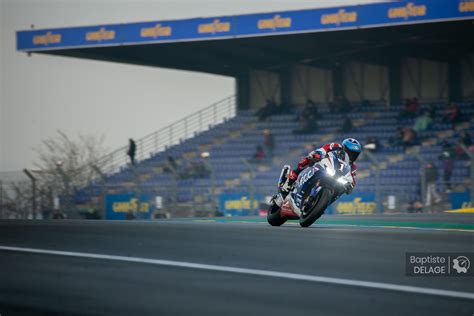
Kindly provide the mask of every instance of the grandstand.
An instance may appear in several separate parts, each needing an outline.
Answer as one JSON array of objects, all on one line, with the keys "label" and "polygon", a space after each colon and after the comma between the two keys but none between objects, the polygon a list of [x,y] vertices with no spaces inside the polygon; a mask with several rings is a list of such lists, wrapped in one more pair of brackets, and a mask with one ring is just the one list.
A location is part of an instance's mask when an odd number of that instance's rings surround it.
[{"label": "grandstand", "polygon": [[[174,157],[180,167],[201,159],[200,155],[204,149],[210,153],[210,162],[215,175],[216,194],[249,192],[255,185],[255,195],[268,196],[275,192],[277,179],[282,165],[288,163],[295,165],[298,159],[306,154],[314,144],[336,141],[346,137],[354,137],[363,141],[371,136],[377,136],[381,144],[380,148],[374,155],[382,163],[381,182],[384,195],[396,195],[402,202],[401,206],[405,209],[408,201],[419,199],[421,162],[414,156],[406,154],[403,146],[390,146],[387,142],[399,125],[397,118],[402,106],[393,106],[388,109],[383,105],[369,105],[347,115],[354,121],[356,126],[351,133],[338,133],[343,121],[343,114],[331,114],[327,107],[322,107],[320,115],[325,119],[319,122],[320,132],[296,136],[293,131],[299,128],[295,114],[274,115],[267,121],[260,123],[253,112],[247,110],[238,113],[236,117],[188,140],[160,152],[139,164],[136,168],[142,180],[140,184],[142,190],[150,195],[176,196],[178,203],[190,203],[199,206],[205,201],[211,202],[212,198],[212,177],[174,180],[173,174],[163,172],[168,155]],[[463,130],[474,131],[474,126],[470,120],[457,125],[455,131],[438,117],[430,130],[419,133],[420,143],[419,152],[427,161],[431,160],[439,165],[438,158],[442,152],[441,141],[446,140],[454,144]],[[262,143],[262,135],[265,128],[273,131],[276,143],[273,160],[269,163],[255,164],[254,178],[250,177],[249,171],[242,159],[251,159],[257,145]],[[136,192],[135,176],[130,167],[108,176],[106,186],[114,193],[127,194]],[[358,164],[360,172],[358,179],[357,192],[376,192],[374,171],[369,160],[362,158]],[[456,161],[452,182],[457,191],[464,191],[469,182],[469,168],[464,160]],[[473,118],[474,108],[472,103],[461,103],[463,117]],[[95,184],[94,196],[98,197],[101,193],[101,184]],[[439,102],[434,104],[440,113],[446,104]],[[404,120],[404,125],[412,126],[414,119]],[[445,187],[440,177],[437,185],[441,189]],[[82,199],[90,198],[86,193],[91,191],[85,190]]]},{"label": "grandstand", "polygon": [[[293,164],[313,146],[342,139],[351,136],[363,141],[375,135],[382,145],[373,155],[379,163],[380,178],[368,156],[360,159],[357,194],[377,193],[379,210],[384,210],[387,195],[398,197],[398,211],[404,211],[408,202],[420,199],[420,169],[429,160],[438,164],[442,139],[454,143],[462,131],[472,132],[474,88],[474,48],[470,39],[474,30],[474,1],[460,0],[456,1],[405,1],[333,8],[171,21],[163,21],[55,29],[20,31],[17,35],[19,51],[57,55],[205,72],[231,76],[236,79],[236,96],[224,100],[138,141],[139,163],[135,168],[126,164],[125,149],[121,147],[102,161],[104,177],[75,195],[76,203],[105,203],[104,195],[125,194],[163,196],[165,205],[176,214],[191,214],[187,210],[213,212],[221,195],[242,194],[260,199],[273,193],[282,163]],[[418,133],[419,145],[407,151],[402,146],[388,146],[389,139],[399,126],[413,126],[414,119],[397,120],[405,98],[417,97],[424,108],[432,104],[438,114],[431,129]],[[307,134],[293,134],[300,127],[295,117],[309,98],[318,105],[318,130]],[[276,144],[273,160],[258,164],[248,163],[260,143],[264,129],[272,130]],[[455,191],[467,191],[474,186],[467,162],[459,159],[455,164],[453,181]],[[209,170],[206,177],[182,177],[168,169],[167,158],[172,156],[180,167],[199,163]],[[453,127],[440,119],[448,100],[457,102],[461,109],[462,122]],[[267,99],[274,99],[285,112],[261,122],[255,114],[265,103]],[[336,98],[344,98],[358,110],[335,114],[330,108]],[[346,116],[354,123],[353,131],[347,133],[339,132]],[[207,159],[201,156],[202,152],[210,153]],[[437,187],[445,189],[440,179]]]}]

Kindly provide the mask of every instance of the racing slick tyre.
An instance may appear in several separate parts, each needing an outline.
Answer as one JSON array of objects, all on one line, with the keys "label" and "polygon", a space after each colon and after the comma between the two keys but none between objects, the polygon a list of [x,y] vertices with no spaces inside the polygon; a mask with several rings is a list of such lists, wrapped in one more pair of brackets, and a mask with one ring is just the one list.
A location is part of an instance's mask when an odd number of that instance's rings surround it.
[{"label": "racing slick tyre", "polygon": [[267,215],[267,219],[268,223],[272,226],[280,226],[286,222],[287,220],[286,218],[282,218],[280,212],[281,208],[277,205],[273,203],[271,203],[268,209]]},{"label": "racing slick tyre", "polygon": [[333,192],[331,189],[323,187],[318,193],[316,197],[311,201],[311,200],[306,203],[304,207],[304,211],[301,216],[299,222],[301,227],[308,227],[312,225],[319,217],[321,217],[325,210],[331,202],[333,196]]}]

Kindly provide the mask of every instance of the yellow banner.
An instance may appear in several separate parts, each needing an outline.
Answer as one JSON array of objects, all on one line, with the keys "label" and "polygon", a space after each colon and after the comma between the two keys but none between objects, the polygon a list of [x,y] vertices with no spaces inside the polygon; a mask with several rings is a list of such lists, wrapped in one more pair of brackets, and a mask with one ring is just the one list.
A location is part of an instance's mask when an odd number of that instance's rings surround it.
[{"label": "yellow banner", "polygon": [[140,36],[143,38],[152,37],[150,38],[165,37],[171,36],[172,32],[172,27],[168,26],[162,26],[161,24],[157,23],[154,27],[148,28],[142,28],[140,32]]},{"label": "yellow banner", "polygon": [[86,35],[86,41],[97,41],[110,40],[114,40],[115,38],[115,31],[113,30],[107,30],[103,27],[98,30],[99,31],[87,32]]},{"label": "yellow banner", "polygon": [[274,30],[278,28],[287,28],[291,27],[292,22],[292,18],[283,18],[279,15],[275,15],[272,19],[262,19],[258,21],[258,29],[270,29]]},{"label": "yellow banner", "polygon": [[388,17],[391,19],[402,18],[406,20],[407,19],[411,17],[417,17],[426,16],[427,12],[427,7],[424,5],[420,5],[416,6],[414,3],[410,2],[405,6],[401,7],[390,8],[388,11]]},{"label": "yellow banner", "polygon": [[61,43],[62,37],[62,35],[60,34],[55,34],[51,32],[47,32],[46,34],[42,35],[38,35],[33,37],[33,44],[38,45],[58,44]]},{"label": "yellow banner", "polygon": [[[112,209],[114,213],[124,213],[138,211],[138,199],[134,198],[127,202],[114,202],[112,205]],[[140,204],[140,212],[148,212],[150,208],[150,206],[148,202],[143,202],[141,203]]]},{"label": "yellow banner", "polygon": [[459,4],[458,8],[459,12],[474,12],[474,0],[468,0],[466,1],[461,1]]},{"label": "yellow banner", "polygon": [[358,17],[357,12],[353,11],[345,11],[344,9],[340,9],[337,13],[332,14],[328,14],[322,15],[320,20],[321,24],[326,25],[332,24],[339,25],[346,23],[351,23],[356,22]]},{"label": "yellow banner", "polygon": [[202,34],[209,33],[215,34],[216,33],[229,32],[231,28],[231,23],[229,22],[222,22],[218,19],[215,19],[212,23],[200,24],[199,23],[198,29],[198,33]]},{"label": "yellow banner", "polygon": [[350,202],[338,202],[336,206],[336,213],[339,214],[361,214],[365,215],[370,214],[374,214],[374,213],[376,209],[376,203],[374,202],[363,202],[362,203],[361,198],[354,198],[354,200]]},{"label": "yellow banner", "polygon": [[239,210],[240,209],[246,209],[257,208],[258,206],[258,201],[254,201],[253,206],[252,208],[251,205],[251,201],[246,197],[242,197],[241,199],[237,200],[226,200],[224,206],[225,210],[230,210],[235,209]]}]

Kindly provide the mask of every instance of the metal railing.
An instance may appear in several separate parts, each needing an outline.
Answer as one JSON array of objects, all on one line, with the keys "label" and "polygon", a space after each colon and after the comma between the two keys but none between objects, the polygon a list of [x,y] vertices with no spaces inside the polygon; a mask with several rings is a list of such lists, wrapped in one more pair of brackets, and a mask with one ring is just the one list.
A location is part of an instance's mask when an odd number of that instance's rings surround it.
[{"label": "metal railing", "polygon": [[[232,118],[236,115],[236,99],[234,95],[225,98],[176,122],[136,140],[136,149],[135,160],[139,162],[149,158],[158,153],[172,146],[180,143]],[[97,165],[101,166],[101,171],[108,175],[118,171],[130,161],[127,155],[128,145],[117,149],[97,161]]]}]

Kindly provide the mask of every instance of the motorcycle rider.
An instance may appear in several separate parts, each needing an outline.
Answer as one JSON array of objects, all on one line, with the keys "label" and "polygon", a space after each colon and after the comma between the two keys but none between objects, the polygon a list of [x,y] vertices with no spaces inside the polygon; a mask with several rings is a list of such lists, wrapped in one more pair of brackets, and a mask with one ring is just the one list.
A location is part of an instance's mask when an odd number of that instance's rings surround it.
[{"label": "motorcycle rider", "polygon": [[307,156],[300,160],[296,168],[289,173],[288,180],[281,189],[284,198],[288,193],[292,191],[295,182],[302,171],[306,168],[326,157],[329,152],[339,150],[348,154],[351,173],[353,181],[347,189],[346,193],[350,194],[355,186],[356,183],[355,178],[357,171],[357,166],[355,162],[362,150],[361,144],[355,138],[346,138],[341,144],[337,143],[329,143],[309,153]]}]

